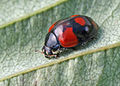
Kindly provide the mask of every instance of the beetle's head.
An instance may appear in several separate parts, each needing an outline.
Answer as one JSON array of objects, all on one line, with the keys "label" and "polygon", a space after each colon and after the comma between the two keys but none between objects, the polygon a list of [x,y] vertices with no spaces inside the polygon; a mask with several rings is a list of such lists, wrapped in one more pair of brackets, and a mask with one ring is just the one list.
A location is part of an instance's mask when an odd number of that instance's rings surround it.
[{"label": "beetle's head", "polygon": [[43,46],[42,51],[44,54],[46,58],[50,58],[54,57],[57,58],[60,50],[59,47],[60,49],[59,45],[57,45],[53,47]]},{"label": "beetle's head", "polygon": [[45,43],[42,49],[43,54],[44,52],[45,57],[50,58],[55,57],[55,59],[58,55],[60,50],[60,45],[58,41],[56,36],[54,36],[56,35],[52,33],[48,33],[46,36],[45,41]]}]

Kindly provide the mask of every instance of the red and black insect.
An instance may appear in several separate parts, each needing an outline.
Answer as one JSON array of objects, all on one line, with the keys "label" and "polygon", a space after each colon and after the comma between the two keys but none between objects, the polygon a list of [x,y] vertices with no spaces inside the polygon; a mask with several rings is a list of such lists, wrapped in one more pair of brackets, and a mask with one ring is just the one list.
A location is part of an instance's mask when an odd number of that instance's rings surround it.
[{"label": "red and black insect", "polygon": [[59,20],[59,21],[55,23],[50,27],[45,39],[45,43],[42,49],[43,54],[44,52],[45,57],[49,58],[54,57],[58,57],[58,54],[64,49],[69,48],[73,48],[77,46],[77,45],[81,45],[87,42],[93,38],[96,37],[98,28],[98,26],[90,17],[79,15],[73,15],[65,19],[61,20]]}]

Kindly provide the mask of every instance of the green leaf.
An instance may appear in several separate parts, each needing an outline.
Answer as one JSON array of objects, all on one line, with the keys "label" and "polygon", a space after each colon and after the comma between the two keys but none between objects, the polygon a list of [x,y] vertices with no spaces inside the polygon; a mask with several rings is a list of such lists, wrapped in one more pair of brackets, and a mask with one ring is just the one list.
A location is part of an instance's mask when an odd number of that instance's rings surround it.
[{"label": "green leaf", "polygon": [[[102,86],[118,86],[120,83],[120,77],[119,75],[120,71],[119,67],[120,63],[120,25],[120,20],[119,22],[120,16],[120,1],[118,0],[90,0],[48,0],[48,4],[46,0],[42,0],[39,4],[39,0],[33,1],[25,0],[27,1],[21,0],[20,2],[13,0],[8,2],[4,2],[0,1],[2,6],[0,7],[2,14],[0,14],[1,19],[0,34],[0,72],[0,86],[36,86],[36,85],[40,86],[44,86],[48,85],[53,86],[67,86],[65,85],[72,86],[97,86],[95,85]],[[75,51],[69,51],[62,54],[60,58],[56,59],[52,59],[50,60],[45,58],[44,55],[38,52],[35,52],[36,49],[41,51],[42,45],[43,47],[45,35],[49,28],[51,24],[60,19],[62,19],[75,14],[86,15],[94,19],[99,26],[99,30],[97,39],[91,42],[83,48]],[[19,3],[23,4],[22,8],[15,8]],[[7,3],[8,8],[2,3]],[[14,9],[18,12],[14,13]],[[9,17],[2,17],[6,15]],[[34,10],[34,6],[37,8]],[[19,16],[13,16],[19,14]],[[9,10],[9,9],[13,9],[13,10]],[[22,13],[20,12],[25,11]]]},{"label": "green leaf", "polygon": [[[59,1],[60,0],[41,0],[43,1],[37,0],[30,0],[32,1],[26,0],[19,0],[21,1],[15,0],[9,0],[11,1],[7,0],[1,0],[0,3],[0,7],[1,5],[0,10],[0,25],[1,25],[10,21],[15,20],[19,18],[25,16],[23,17],[28,16],[29,13],[31,15],[34,11],[41,10],[42,10],[42,8],[46,7],[55,3]],[[63,2],[63,0],[60,1]]]}]

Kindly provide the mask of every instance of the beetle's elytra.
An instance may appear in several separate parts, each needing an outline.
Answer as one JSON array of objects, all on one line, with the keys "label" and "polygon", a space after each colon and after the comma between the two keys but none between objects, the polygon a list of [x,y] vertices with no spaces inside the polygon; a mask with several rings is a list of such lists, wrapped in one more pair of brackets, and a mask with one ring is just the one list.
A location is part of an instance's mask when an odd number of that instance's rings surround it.
[{"label": "beetle's elytra", "polygon": [[59,53],[63,48],[67,48],[76,47],[77,45],[81,46],[80,45],[86,42],[95,37],[96,37],[98,29],[98,25],[89,17],[81,15],[73,15],[65,19],[61,20],[60,20],[56,22],[50,27],[48,32],[46,36],[44,45],[42,49],[43,54],[44,52],[45,57],[49,58],[53,57],[57,57]]}]

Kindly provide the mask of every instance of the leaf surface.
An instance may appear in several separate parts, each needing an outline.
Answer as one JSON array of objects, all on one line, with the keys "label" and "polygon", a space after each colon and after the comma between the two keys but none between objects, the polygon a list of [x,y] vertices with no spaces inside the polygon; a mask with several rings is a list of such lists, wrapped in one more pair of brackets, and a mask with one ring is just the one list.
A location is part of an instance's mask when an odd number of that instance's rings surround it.
[{"label": "leaf surface", "polygon": [[[107,86],[111,85],[114,86],[118,86],[120,81],[119,73],[120,49],[120,20],[119,22],[120,16],[120,0],[93,0],[94,1],[88,0],[58,0],[52,1],[54,0],[48,0],[48,4],[44,0],[39,3],[37,1],[33,3],[33,7],[38,4],[39,4],[45,8],[42,8],[38,6],[36,11],[29,7],[30,2],[26,0],[27,3],[23,0],[20,1],[25,5],[22,7],[29,10],[25,13],[21,13],[21,16],[12,16],[13,12],[11,12],[11,17],[3,17],[3,15],[7,15],[7,13],[2,11],[3,13],[1,18],[3,18],[1,23],[0,36],[0,74],[0,86],[9,86],[19,85],[23,86],[23,84],[26,86],[32,86],[36,85],[43,86],[47,85],[49,83],[50,86],[64,86],[69,85],[67,86],[73,85],[80,86],[94,86],[98,85],[103,86]],[[49,27],[57,20],[65,18],[75,14],[85,15],[93,18],[100,27],[98,33],[97,39],[91,42],[81,49],[81,48],[75,51],[71,50],[62,54],[61,54],[60,58],[56,59],[52,59],[50,60],[45,58],[44,55],[38,52],[35,52],[35,50],[41,50],[44,43],[44,39]],[[21,8],[21,10],[17,13],[17,12],[13,15],[17,15],[22,11],[26,11],[27,10]],[[3,5],[0,9],[3,10],[3,8],[7,10],[6,5]],[[12,5],[8,4],[13,2],[11,1],[5,3],[7,3],[9,7]],[[20,10],[17,8],[13,8],[11,9]],[[19,3],[16,0],[15,3]],[[27,9],[26,6],[26,4],[28,5]],[[15,6],[13,3],[13,7]]]}]

